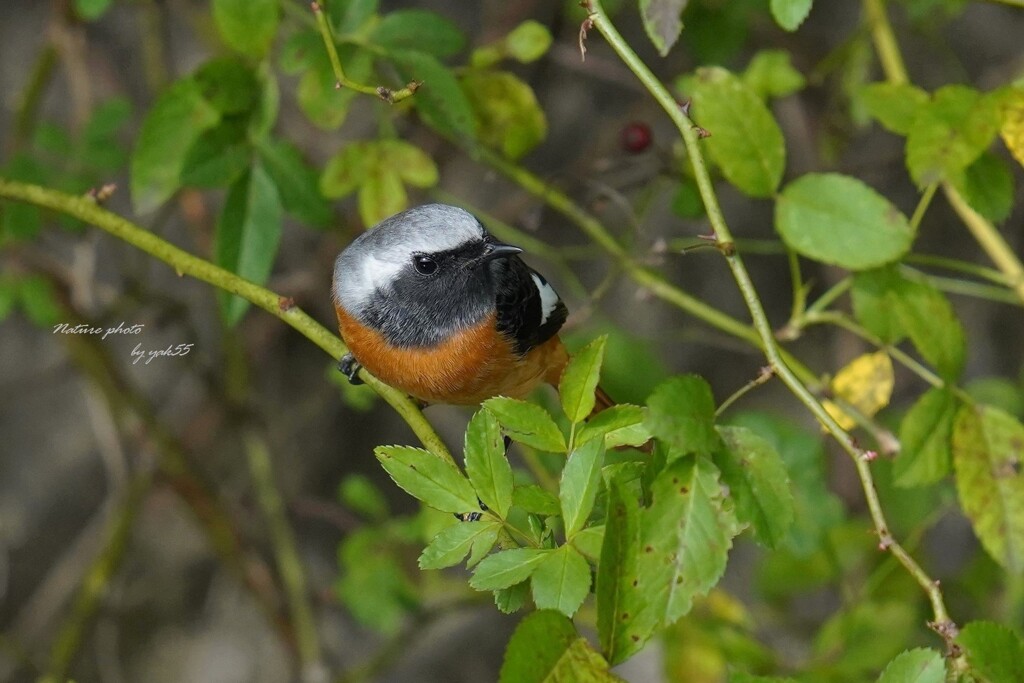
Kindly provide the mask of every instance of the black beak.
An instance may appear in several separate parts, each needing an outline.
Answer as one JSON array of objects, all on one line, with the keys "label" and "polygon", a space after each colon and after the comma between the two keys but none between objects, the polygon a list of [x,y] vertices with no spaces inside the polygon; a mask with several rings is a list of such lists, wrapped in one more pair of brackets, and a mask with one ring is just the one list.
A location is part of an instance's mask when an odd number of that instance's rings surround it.
[{"label": "black beak", "polygon": [[500,258],[507,258],[523,252],[522,248],[494,241],[488,241],[485,245],[482,256],[477,260],[480,262],[485,262]]}]

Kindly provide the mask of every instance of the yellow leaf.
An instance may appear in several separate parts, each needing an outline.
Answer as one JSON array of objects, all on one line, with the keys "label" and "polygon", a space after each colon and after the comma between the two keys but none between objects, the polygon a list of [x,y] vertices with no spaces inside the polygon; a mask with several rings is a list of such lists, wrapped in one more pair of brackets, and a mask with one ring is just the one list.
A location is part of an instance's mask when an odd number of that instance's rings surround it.
[{"label": "yellow leaf", "polygon": [[1002,112],[1002,121],[1000,133],[1005,144],[1017,161],[1024,167],[1024,89],[1016,88],[1004,101]]},{"label": "yellow leaf", "polygon": [[[833,395],[865,417],[871,418],[890,402],[894,383],[893,367],[890,357],[883,350],[875,353],[859,356],[837,373],[830,385]],[[843,429],[850,429],[856,424],[855,420],[832,401],[825,401],[823,405],[829,413]]]}]

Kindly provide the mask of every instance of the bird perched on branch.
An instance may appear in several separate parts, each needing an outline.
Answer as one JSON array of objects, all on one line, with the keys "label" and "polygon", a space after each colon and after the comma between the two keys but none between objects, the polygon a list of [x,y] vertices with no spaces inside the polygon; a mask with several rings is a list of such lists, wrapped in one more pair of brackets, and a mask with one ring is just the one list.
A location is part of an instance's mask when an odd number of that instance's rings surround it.
[{"label": "bird perched on branch", "polygon": [[[352,382],[361,366],[386,383],[428,403],[475,404],[497,395],[522,398],[543,382],[556,386],[569,358],[558,334],[567,317],[567,308],[548,282],[519,258],[522,249],[501,242],[489,234],[477,218],[461,208],[430,203],[394,215],[358,237],[338,257],[334,270],[332,292],[342,337],[350,350],[339,366]],[[611,405],[602,391],[598,401]]]}]

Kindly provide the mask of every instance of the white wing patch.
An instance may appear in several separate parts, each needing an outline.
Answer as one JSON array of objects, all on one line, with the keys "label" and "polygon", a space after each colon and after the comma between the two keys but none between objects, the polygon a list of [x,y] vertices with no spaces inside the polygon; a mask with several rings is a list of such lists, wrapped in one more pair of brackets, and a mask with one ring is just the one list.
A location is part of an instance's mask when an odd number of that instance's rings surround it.
[{"label": "white wing patch", "polygon": [[559,297],[552,287],[536,273],[531,273],[531,276],[539,292],[541,299],[541,324],[546,323],[559,302]]}]

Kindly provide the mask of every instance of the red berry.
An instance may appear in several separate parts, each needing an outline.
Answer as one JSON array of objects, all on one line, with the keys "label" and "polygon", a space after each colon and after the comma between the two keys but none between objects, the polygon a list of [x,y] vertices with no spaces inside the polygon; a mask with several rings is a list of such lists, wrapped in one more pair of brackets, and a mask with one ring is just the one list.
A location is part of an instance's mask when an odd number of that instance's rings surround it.
[{"label": "red berry", "polygon": [[625,151],[632,153],[639,153],[644,151],[651,145],[652,139],[652,132],[650,127],[646,123],[638,122],[631,122],[623,127],[620,134],[621,145]]}]

